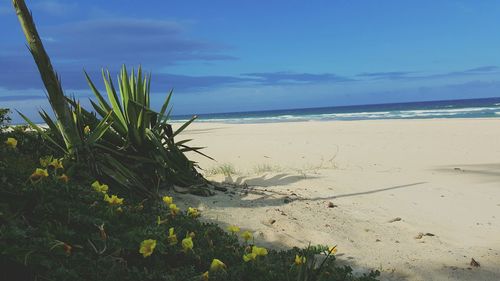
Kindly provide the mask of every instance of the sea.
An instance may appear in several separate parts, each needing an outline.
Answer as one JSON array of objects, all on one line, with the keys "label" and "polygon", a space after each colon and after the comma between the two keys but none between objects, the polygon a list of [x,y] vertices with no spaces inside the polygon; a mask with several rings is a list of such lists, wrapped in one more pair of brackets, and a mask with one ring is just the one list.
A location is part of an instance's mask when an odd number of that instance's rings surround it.
[{"label": "sea", "polygon": [[[312,121],[327,121],[336,120],[340,121],[363,120],[400,119],[421,119],[444,118],[500,118],[500,97],[492,98],[470,99],[412,102],[360,105],[288,109],[257,111],[220,113],[199,114],[196,122],[246,123],[264,123],[287,122]],[[183,122],[188,120],[193,116],[189,115],[177,115],[172,117],[172,122]]]}]

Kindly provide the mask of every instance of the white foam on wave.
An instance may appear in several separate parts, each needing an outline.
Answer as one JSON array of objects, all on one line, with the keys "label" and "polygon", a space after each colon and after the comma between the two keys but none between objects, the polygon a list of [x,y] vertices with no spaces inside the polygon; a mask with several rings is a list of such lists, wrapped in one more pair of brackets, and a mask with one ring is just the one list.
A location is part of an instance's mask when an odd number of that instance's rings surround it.
[{"label": "white foam on wave", "polygon": [[418,110],[408,110],[403,112],[417,113],[415,114],[424,113],[441,113],[443,114],[455,112],[476,112],[481,111],[496,110],[500,109],[499,107],[481,107],[477,108],[467,108],[447,109],[438,109]]},{"label": "white foam on wave", "polygon": [[388,111],[384,111],[382,112],[366,112],[348,113],[331,113],[333,114],[330,114],[338,117],[355,117],[359,116],[376,115],[386,115],[392,113]]},{"label": "white foam on wave", "polygon": [[[331,113],[303,115],[298,115],[286,114],[274,116],[262,116],[227,118],[201,118],[196,121],[198,122],[231,123],[263,123],[282,122],[313,121],[317,120],[321,121],[334,120],[356,120],[379,119],[390,119],[435,118],[444,118],[458,116],[471,116],[479,114],[500,115],[500,106],[495,107],[480,107],[458,108],[449,108],[433,109],[389,111],[363,112],[341,113]],[[185,122],[189,120],[171,120],[174,122]]]},{"label": "white foam on wave", "polygon": [[399,117],[404,118],[427,117],[431,117],[446,116],[454,116],[459,114],[461,114],[457,112],[439,113],[428,112],[426,113],[417,113],[409,114],[401,113],[400,112]]},{"label": "white foam on wave", "polygon": [[[205,119],[201,118],[196,122],[203,122],[224,123],[257,123],[268,122],[291,121],[305,121],[310,119],[310,116],[306,115],[302,116],[298,115],[281,115],[279,116],[270,116],[252,117],[230,118],[207,118]],[[182,121],[176,120],[178,123]]]}]

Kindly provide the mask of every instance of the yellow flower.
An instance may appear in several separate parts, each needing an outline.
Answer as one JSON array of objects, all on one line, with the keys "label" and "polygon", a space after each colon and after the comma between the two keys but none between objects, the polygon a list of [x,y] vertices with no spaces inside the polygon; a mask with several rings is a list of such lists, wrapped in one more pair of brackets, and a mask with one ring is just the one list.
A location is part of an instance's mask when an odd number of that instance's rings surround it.
[{"label": "yellow flower", "polygon": [[232,225],[228,227],[228,229],[231,233],[235,234],[239,232],[240,232],[240,228],[238,226]]},{"label": "yellow flower", "polygon": [[211,262],[210,270],[212,271],[216,271],[221,269],[225,269],[226,267],[226,266],[223,262],[218,259],[213,259],[212,264]]},{"label": "yellow flower", "polygon": [[69,177],[65,174],[62,174],[62,175],[58,177],[58,181],[59,180],[62,182],[67,183],[69,181]]},{"label": "yellow flower", "polygon": [[169,196],[165,196],[162,198],[163,202],[164,202],[168,205],[172,204],[173,202],[173,198]]},{"label": "yellow flower", "polygon": [[36,183],[40,181],[44,178],[48,177],[48,174],[47,169],[43,169],[37,168],[34,173],[30,176],[30,179],[32,183]]},{"label": "yellow flower", "polygon": [[6,145],[13,149],[17,147],[17,145],[18,141],[14,138],[8,138],[5,142]]},{"label": "yellow flower", "polygon": [[329,250],[329,254],[334,255],[337,253],[337,245],[330,247]]},{"label": "yellow flower", "polygon": [[112,195],[111,197],[106,194],[104,196],[104,201],[108,202],[111,205],[122,205],[124,200],[123,198],[120,198],[115,195]]},{"label": "yellow flower", "polygon": [[243,260],[246,262],[253,260],[255,260],[257,256],[257,254],[252,252],[253,253],[250,253],[243,255]]},{"label": "yellow flower", "polygon": [[97,180],[93,182],[91,186],[95,191],[100,192],[105,194],[108,190],[109,189],[108,185],[104,184],[102,184],[98,181]]},{"label": "yellow flower", "polygon": [[200,215],[199,210],[195,208],[189,207],[187,211],[187,215],[193,218],[199,217]]},{"label": "yellow flower", "polygon": [[204,281],[208,281],[209,279],[209,272],[207,271],[203,273],[201,277],[202,277],[201,280]]},{"label": "yellow flower", "polygon": [[169,207],[170,210],[172,215],[174,216],[181,210],[175,205],[177,204],[170,204]]},{"label": "yellow flower", "polygon": [[300,265],[305,263],[306,261],[306,257],[301,256],[297,255],[296,255],[294,263],[297,265]]},{"label": "yellow flower", "polygon": [[83,130],[84,134],[89,134],[90,132],[90,128],[87,124],[87,126],[85,126]]},{"label": "yellow flower", "polygon": [[267,249],[266,249],[262,247],[253,246],[252,249],[252,253],[254,253],[258,256],[264,256],[268,254],[268,253]]},{"label": "yellow flower", "polygon": [[44,168],[45,168],[52,162],[53,156],[46,156],[44,157],[43,157],[39,159],[40,163],[40,165]]},{"label": "yellow flower", "polygon": [[58,159],[53,159],[48,165],[48,166],[52,166],[53,168],[57,170],[58,169],[62,169],[64,168],[62,164],[62,163],[63,162]]},{"label": "yellow flower", "polygon": [[252,233],[248,231],[244,231],[241,235],[243,239],[247,242],[251,239],[253,238],[253,237]]},{"label": "yellow flower", "polygon": [[150,239],[148,239],[141,242],[139,252],[140,253],[144,256],[142,257],[147,257],[151,255],[153,252],[156,246],[156,240]]},{"label": "yellow flower", "polygon": [[185,238],[181,241],[181,245],[182,245],[184,251],[187,252],[190,250],[192,250],[194,245],[193,244],[192,238],[191,237],[187,237]]},{"label": "yellow flower", "polygon": [[177,244],[178,240],[176,234],[174,232],[174,227],[171,227],[169,230],[169,236],[167,238],[169,242],[170,245],[174,245]]}]

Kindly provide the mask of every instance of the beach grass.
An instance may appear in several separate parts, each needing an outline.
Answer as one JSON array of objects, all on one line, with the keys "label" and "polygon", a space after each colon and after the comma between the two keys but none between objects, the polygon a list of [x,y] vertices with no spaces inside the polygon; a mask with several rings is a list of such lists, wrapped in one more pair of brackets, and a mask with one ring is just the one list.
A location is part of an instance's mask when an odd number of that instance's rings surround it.
[{"label": "beach grass", "polygon": [[284,171],[284,170],[280,165],[274,164],[269,164],[265,163],[263,164],[259,164],[254,166],[252,170],[253,170],[253,173],[259,175],[259,174],[270,173],[276,173]]},{"label": "beach grass", "polygon": [[234,165],[230,163],[225,163],[209,168],[205,170],[205,175],[208,176],[223,175],[227,177],[239,174]]}]

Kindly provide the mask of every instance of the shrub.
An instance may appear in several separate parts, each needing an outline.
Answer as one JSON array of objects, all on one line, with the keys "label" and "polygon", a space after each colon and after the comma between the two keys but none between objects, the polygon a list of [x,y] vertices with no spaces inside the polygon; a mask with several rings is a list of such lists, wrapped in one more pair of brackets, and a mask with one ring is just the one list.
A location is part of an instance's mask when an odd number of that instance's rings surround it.
[{"label": "shrub", "polygon": [[[93,184],[94,180],[89,174],[74,175],[66,182],[60,178],[66,171],[57,161],[51,164],[44,164],[48,174],[29,180],[30,174],[42,164],[25,155],[23,146],[13,150],[2,143],[0,147],[0,170],[5,184],[0,185],[0,260],[2,268],[9,268],[14,279],[83,280],[202,280],[204,273],[208,271],[209,280],[375,280],[376,272],[360,278],[353,278],[350,267],[337,267],[334,257],[327,260],[319,271],[317,264],[313,266],[314,255],[325,251],[325,247],[296,248],[286,251],[267,250],[267,255],[251,257],[254,250],[251,246],[260,242],[248,238],[248,243],[238,243],[238,233],[229,234],[216,225],[200,222],[197,218],[198,212],[192,209],[187,212],[176,210],[175,199],[155,200],[137,200],[113,186],[105,189],[101,184]],[[222,261],[226,267],[220,270],[209,270],[214,259]],[[297,255],[305,256],[309,262],[302,265],[293,264]],[[243,259],[244,254],[251,258],[247,263]],[[257,248],[258,254],[263,254],[264,250]]]},{"label": "shrub", "polygon": [[185,156],[183,152],[192,151],[202,154],[199,147],[190,147],[185,144],[190,140],[175,141],[174,138],[196,119],[196,115],[174,132],[168,122],[171,111],[169,104],[172,94],[171,90],[160,111],[155,113],[150,107],[150,75],[143,73],[140,66],[135,74],[134,71],[129,75],[125,66],[123,66],[118,79],[119,94],[115,89],[109,72],[103,73],[103,77],[109,104],[97,89],[90,77],[86,74],[87,81],[96,98],[98,103],[91,101],[93,108],[104,119],[111,113],[109,122],[112,129],[104,134],[100,147],[107,151],[112,153],[114,158],[127,166],[133,166],[136,174],[141,175],[140,179],[148,186],[159,188],[161,186],[170,187],[174,185],[185,186],[201,185],[205,183],[205,179],[199,174],[194,163]]},{"label": "shrub", "polygon": [[13,0],[14,7],[27,41],[29,49],[35,61],[46,89],[49,102],[56,117],[55,121],[43,110],[39,113],[50,129],[48,132],[36,125],[20,113],[28,123],[65,156],[72,169],[86,169],[97,178],[113,182],[118,186],[138,196],[152,198],[157,197],[157,190],[161,187],[171,188],[175,185],[186,187],[193,192],[209,195],[209,191],[202,186],[207,182],[196,169],[194,163],[183,154],[187,151],[199,152],[199,148],[191,148],[186,145],[187,140],[175,142],[174,137],[189,125],[196,117],[189,121],[174,132],[167,122],[170,111],[166,113],[171,95],[168,96],[160,112],[154,112],[150,107],[149,101],[150,81],[148,75],[143,76],[140,67],[136,76],[133,72],[129,77],[124,66],[119,81],[120,99],[113,85],[109,72],[103,75],[110,105],[98,91],[87,74],[86,78],[99,103],[92,103],[100,118],[81,107],[78,101],[69,99],[64,94],[60,80],[52,66],[37,30],[31,14],[23,0]]}]

